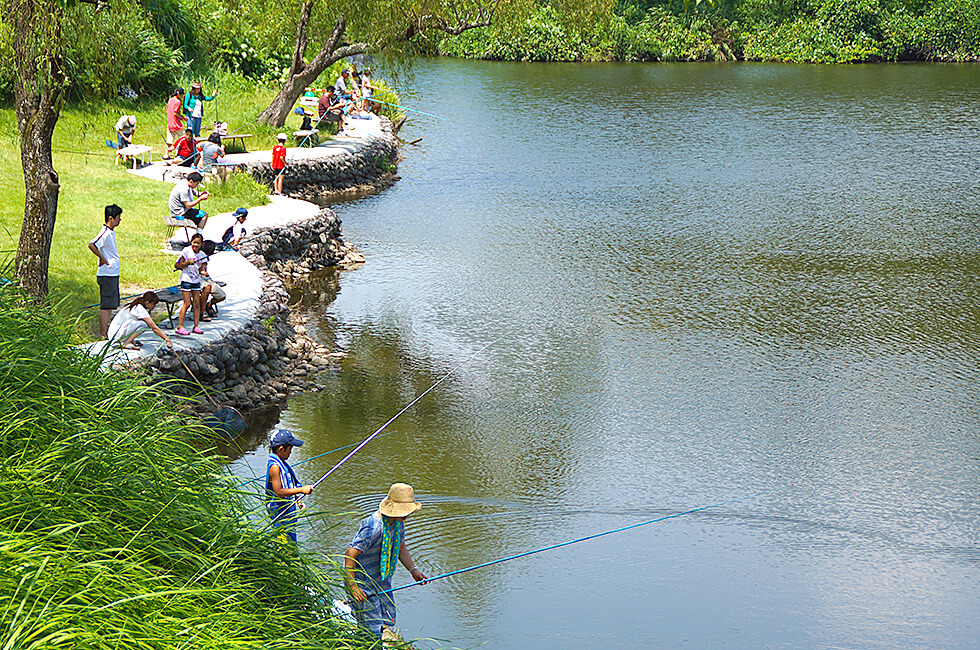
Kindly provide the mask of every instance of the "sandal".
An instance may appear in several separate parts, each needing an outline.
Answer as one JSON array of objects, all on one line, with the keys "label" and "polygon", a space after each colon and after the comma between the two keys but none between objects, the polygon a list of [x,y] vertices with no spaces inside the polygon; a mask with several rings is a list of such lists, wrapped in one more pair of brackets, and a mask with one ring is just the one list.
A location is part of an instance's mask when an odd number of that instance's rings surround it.
[{"label": "sandal", "polygon": [[199,320],[201,322],[209,322],[212,320],[209,316],[205,315],[202,315]]},{"label": "sandal", "polygon": [[176,330],[175,329],[175,334],[182,336],[186,336],[190,335],[190,332],[186,329],[182,327],[181,327]]},{"label": "sandal", "polygon": [[129,344],[121,345],[121,349],[128,350],[139,350],[141,346],[137,346],[134,342]]},{"label": "sandal", "polygon": [[204,334],[204,331],[199,327],[194,327],[192,331],[195,334]]}]

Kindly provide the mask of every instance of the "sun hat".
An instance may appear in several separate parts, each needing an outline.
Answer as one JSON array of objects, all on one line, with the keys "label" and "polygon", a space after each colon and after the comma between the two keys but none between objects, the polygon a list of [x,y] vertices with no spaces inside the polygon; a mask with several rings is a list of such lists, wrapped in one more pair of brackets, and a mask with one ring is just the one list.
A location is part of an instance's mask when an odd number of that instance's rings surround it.
[{"label": "sun hat", "polygon": [[191,84],[191,88],[194,89],[201,89],[202,87],[202,83],[198,81],[196,81]]},{"label": "sun hat", "polygon": [[284,133],[279,133],[277,136],[277,140],[281,141],[285,141],[287,139],[287,135]]},{"label": "sun hat", "polygon": [[286,445],[289,446],[298,447],[304,445],[303,441],[296,438],[292,432],[286,429],[277,429],[273,431],[270,440],[270,446],[275,447]]},{"label": "sun hat", "polygon": [[383,515],[391,517],[405,517],[421,509],[422,505],[415,501],[414,492],[412,486],[402,483],[395,483],[390,488],[387,496],[383,499],[379,505],[379,510]]},{"label": "sun hat", "polygon": [[248,210],[243,207],[239,207],[234,211],[233,216],[237,218],[244,217],[248,215]]}]

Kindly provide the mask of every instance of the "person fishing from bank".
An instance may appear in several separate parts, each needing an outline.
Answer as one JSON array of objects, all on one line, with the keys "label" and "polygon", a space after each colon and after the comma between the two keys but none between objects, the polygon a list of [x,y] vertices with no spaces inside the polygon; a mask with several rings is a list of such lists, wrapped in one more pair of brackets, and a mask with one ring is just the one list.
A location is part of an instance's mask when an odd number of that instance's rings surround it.
[{"label": "person fishing from bank", "polygon": [[385,627],[394,627],[396,612],[393,597],[384,591],[391,589],[391,579],[398,561],[409,571],[416,582],[425,583],[427,579],[426,575],[416,567],[405,541],[404,522],[407,517],[422,508],[421,504],[416,502],[412,486],[402,483],[395,483],[390,488],[387,495],[381,502],[377,511],[360,522],[359,529],[346,550],[344,560],[346,586],[355,602],[354,607],[359,625],[380,639]]},{"label": "person fishing from bank", "polygon": [[185,95],[185,91],[183,87],[176,87],[173,92],[166,105],[167,131],[166,135],[167,151],[168,158],[174,150],[174,145],[182,136],[185,127],[181,109]]},{"label": "person fishing from bank", "polygon": [[191,86],[190,92],[185,96],[183,104],[184,111],[188,118],[187,124],[193,131],[195,138],[199,138],[203,114],[203,102],[213,100],[217,94],[217,90],[210,96],[204,95],[201,82],[194,82]]},{"label": "person fishing from bank", "polygon": [[[203,330],[199,327],[204,306],[201,296],[202,282],[202,272],[206,274],[207,255],[202,251],[204,240],[202,234],[198,233],[193,235],[189,246],[185,247],[175,263],[175,269],[181,271],[179,286],[184,300],[178,316],[178,327],[175,331],[176,335],[185,336],[192,334],[204,334]],[[193,318],[193,328],[190,332],[184,328],[184,320],[188,308],[192,308]]]},{"label": "person fishing from bank", "polygon": [[159,327],[153,320],[150,314],[159,301],[157,294],[152,291],[147,291],[125,307],[119,309],[109,325],[108,334],[108,340],[117,342],[122,349],[137,350],[143,346],[136,339],[142,331],[148,328],[165,341],[168,348],[173,349],[172,341]]},{"label": "person fishing from bank", "polygon": [[302,486],[287,461],[294,447],[302,446],[304,442],[294,436],[292,432],[286,429],[276,429],[270,439],[270,455],[268,460],[265,489],[268,502],[267,507],[273,527],[280,532],[281,541],[291,540],[295,544],[298,540],[296,530],[299,510],[305,508],[305,503],[295,498],[300,495],[309,495],[312,491],[312,486]]}]

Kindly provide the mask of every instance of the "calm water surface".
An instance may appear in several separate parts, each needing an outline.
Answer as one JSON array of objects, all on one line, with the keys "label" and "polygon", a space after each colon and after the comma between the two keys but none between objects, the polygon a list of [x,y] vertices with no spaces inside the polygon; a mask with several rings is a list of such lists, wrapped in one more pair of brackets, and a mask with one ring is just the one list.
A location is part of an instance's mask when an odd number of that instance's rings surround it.
[{"label": "calm water surface", "polygon": [[[365,266],[310,288],[303,302],[321,339],[337,342],[349,353],[340,369],[323,377],[325,392],[292,398],[280,421],[307,441],[295,461],[359,441],[472,353],[495,341],[331,476],[313,497],[317,508],[352,515],[314,520],[301,533],[307,546],[338,554],[393,480],[413,483],[425,508],[409,520],[408,541],[419,564],[431,576],[544,546],[793,483],[796,487],[400,591],[398,626],[422,647],[563,648],[734,647],[968,648],[980,646],[980,398],[978,394],[980,66],[534,65],[439,61],[421,63],[404,90],[404,105],[449,119],[413,115],[401,136],[423,142],[406,148],[399,184],[379,194],[337,206],[346,234],[368,257]],[[311,483],[343,456],[340,452],[300,465],[300,479]],[[266,451],[260,449],[234,463],[243,477],[264,471]]]}]

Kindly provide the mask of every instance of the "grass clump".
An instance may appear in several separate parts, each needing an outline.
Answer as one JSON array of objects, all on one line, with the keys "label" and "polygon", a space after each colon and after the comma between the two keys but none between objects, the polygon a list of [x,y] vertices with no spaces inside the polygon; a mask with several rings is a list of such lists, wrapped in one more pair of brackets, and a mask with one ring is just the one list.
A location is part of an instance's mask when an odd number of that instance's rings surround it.
[{"label": "grass clump", "polygon": [[28,304],[13,284],[0,289],[0,434],[0,600],[0,639],[5,649],[72,648],[76,649],[363,648],[369,645],[350,628],[321,612],[318,598],[332,589],[329,578],[315,568],[310,558],[297,555],[248,519],[257,504],[233,489],[221,466],[185,442],[194,429],[165,406],[160,395],[131,377],[99,371],[99,360],[72,349],[72,330],[47,309]]}]

